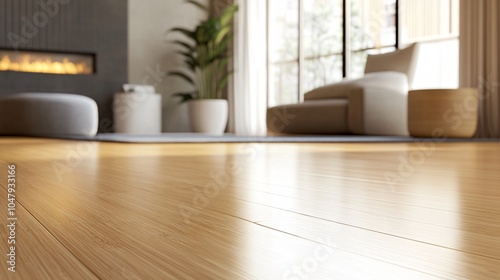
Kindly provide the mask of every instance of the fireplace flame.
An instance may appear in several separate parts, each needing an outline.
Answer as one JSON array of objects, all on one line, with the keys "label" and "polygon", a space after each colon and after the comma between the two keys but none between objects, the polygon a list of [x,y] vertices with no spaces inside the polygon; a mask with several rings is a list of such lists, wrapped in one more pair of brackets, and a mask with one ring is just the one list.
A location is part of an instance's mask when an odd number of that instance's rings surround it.
[{"label": "fireplace flame", "polygon": [[74,75],[79,74],[92,74],[93,70],[91,66],[84,62],[75,62],[66,57],[59,61],[53,61],[50,57],[40,58],[33,57],[29,54],[25,54],[13,61],[9,56],[5,55],[0,59],[0,71],[10,71],[25,72],[40,73],[63,74],[70,74]]}]

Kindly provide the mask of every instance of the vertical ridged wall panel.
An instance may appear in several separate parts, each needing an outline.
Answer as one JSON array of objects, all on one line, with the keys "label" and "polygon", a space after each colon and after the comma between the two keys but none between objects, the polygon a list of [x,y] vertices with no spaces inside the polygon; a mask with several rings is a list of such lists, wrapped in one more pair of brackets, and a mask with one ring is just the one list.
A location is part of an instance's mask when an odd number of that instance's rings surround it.
[{"label": "vertical ridged wall panel", "polygon": [[[96,41],[96,25],[99,21],[96,10],[97,0],[71,0],[67,1],[47,0],[0,0],[0,48],[19,49],[31,49],[57,51],[91,52],[97,50]],[[60,2],[64,4],[53,4]]]}]

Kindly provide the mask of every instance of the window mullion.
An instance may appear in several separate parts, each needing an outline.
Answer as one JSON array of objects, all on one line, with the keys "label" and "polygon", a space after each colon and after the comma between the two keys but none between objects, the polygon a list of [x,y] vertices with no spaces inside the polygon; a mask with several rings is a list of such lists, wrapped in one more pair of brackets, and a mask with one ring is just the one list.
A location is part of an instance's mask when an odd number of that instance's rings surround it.
[{"label": "window mullion", "polygon": [[[266,48],[267,70],[266,76],[267,92],[266,96],[267,100],[267,107],[270,107],[271,100],[270,93],[272,92],[270,80],[272,66],[270,56],[271,47],[270,34],[270,26],[271,22],[270,11],[271,9],[270,0],[267,0],[266,3]],[[271,98],[275,99],[275,95]],[[276,95],[276,93],[273,94]]]},{"label": "window mullion", "polygon": [[299,38],[298,47],[298,87],[299,85],[298,92],[298,101],[303,103],[304,97],[304,61],[304,39],[303,41],[304,35],[304,0],[298,0],[299,2],[298,15],[299,25],[298,40]]},{"label": "window mullion", "polygon": [[351,0],[343,0],[343,77],[350,77],[351,57],[351,46],[350,42],[351,34]]},{"label": "window mullion", "polygon": [[401,40],[400,27],[400,5],[399,0],[396,0],[395,7],[395,48],[398,49],[399,49],[401,45],[400,38]]}]

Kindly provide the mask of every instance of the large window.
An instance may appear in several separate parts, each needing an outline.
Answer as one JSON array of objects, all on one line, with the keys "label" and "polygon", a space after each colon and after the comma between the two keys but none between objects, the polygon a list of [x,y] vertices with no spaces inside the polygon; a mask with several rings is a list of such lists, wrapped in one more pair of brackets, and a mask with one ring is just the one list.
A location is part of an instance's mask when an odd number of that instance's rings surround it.
[{"label": "large window", "polygon": [[346,77],[355,78],[363,75],[367,54],[386,53],[413,42],[423,42],[421,59],[433,61],[419,64],[415,87],[419,88],[430,87],[455,87],[458,83],[458,0],[269,0],[269,106],[299,102],[307,91],[326,84],[339,81]]},{"label": "large window", "polygon": [[459,86],[459,0],[399,0],[400,4],[400,40],[403,45],[415,42],[421,42],[420,54],[414,84],[414,88],[454,88]]}]

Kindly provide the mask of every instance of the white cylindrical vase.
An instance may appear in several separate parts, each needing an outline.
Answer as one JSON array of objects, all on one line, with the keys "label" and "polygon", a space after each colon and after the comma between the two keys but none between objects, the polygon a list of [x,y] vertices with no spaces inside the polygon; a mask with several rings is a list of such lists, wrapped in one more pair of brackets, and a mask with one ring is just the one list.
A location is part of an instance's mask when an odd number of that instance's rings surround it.
[{"label": "white cylindrical vase", "polygon": [[137,92],[139,93],[119,93],[115,94],[113,103],[114,125],[114,129],[116,133],[145,134],[157,134],[161,133],[161,124],[162,108],[161,95],[159,94],[145,93]]}]

